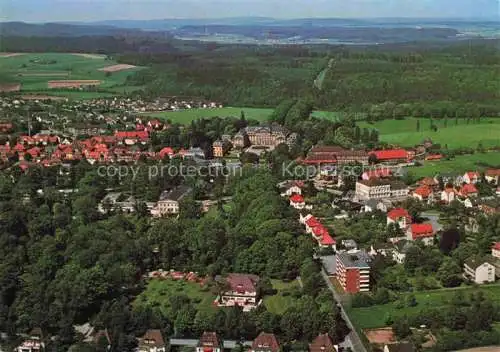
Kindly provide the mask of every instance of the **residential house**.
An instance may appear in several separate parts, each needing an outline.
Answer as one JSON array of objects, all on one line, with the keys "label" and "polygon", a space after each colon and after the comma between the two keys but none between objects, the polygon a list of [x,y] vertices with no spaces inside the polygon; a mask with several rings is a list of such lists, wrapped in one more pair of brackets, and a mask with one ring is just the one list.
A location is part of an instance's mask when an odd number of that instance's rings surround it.
[{"label": "residential house", "polygon": [[456,190],[452,187],[446,187],[441,193],[441,201],[448,204],[454,201],[455,199],[456,194]]},{"label": "residential house", "polygon": [[500,259],[500,242],[496,242],[492,247],[491,255],[496,258]]},{"label": "residential house", "polygon": [[495,267],[488,258],[474,257],[470,257],[465,261],[464,266],[464,276],[470,279],[474,282],[478,284],[486,283],[495,281]]},{"label": "residential house", "polygon": [[415,352],[417,351],[414,345],[410,342],[397,342],[399,343],[387,344],[384,347],[383,352]]},{"label": "residential house", "polygon": [[223,345],[222,341],[218,337],[216,332],[208,332],[204,331],[198,343],[196,348],[196,352],[222,352],[223,350]]},{"label": "residential house", "polygon": [[280,346],[275,335],[270,333],[261,332],[254,340],[252,344],[250,352],[277,352],[280,350]]},{"label": "residential house", "polygon": [[160,329],[151,329],[146,331],[146,333],[139,339],[138,344],[138,352],[166,352],[166,346]]},{"label": "residential house", "polygon": [[403,230],[407,229],[409,225],[410,225],[412,220],[410,215],[406,209],[402,208],[395,208],[393,209],[387,213],[387,225],[394,224],[398,224],[399,228]]},{"label": "residential house", "polygon": [[432,245],[434,242],[435,233],[432,224],[428,223],[424,223],[422,224],[411,224],[408,228],[406,232],[407,238],[410,241],[414,241],[418,240],[422,241],[426,245]]},{"label": "residential house", "polygon": [[422,179],[418,181],[417,180],[417,184],[421,186],[425,186],[429,187],[433,189],[433,191],[437,191],[439,187],[439,182],[435,179],[432,177],[426,177]]},{"label": "residential house", "polygon": [[217,158],[221,158],[225,156],[225,155],[231,148],[231,142],[228,140],[216,140],[213,144],[213,156]]},{"label": "residential house", "polygon": [[383,199],[405,199],[408,195],[409,189],[403,182],[396,180],[371,179],[369,180],[362,180],[356,182],[355,196],[358,200]]},{"label": "residential house", "polygon": [[20,345],[16,347],[15,352],[39,352],[44,350],[45,346],[43,340],[43,336],[42,332],[40,328],[35,328],[31,330],[28,338],[23,341]]},{"label": "residential house", "polygon": [[370,257],[365,251],[359,251],[355,253],[344,252],[336,254],[336,267],[337,279],[345,292],[349,293],[366,292],[370,290],[370,265],[369,267]]},{"label": "residential house", "polygon": [[466,172],[463,176],[463,182],[465,182],[467,184],[475,184],[480,181],[481,176],[480,176],[479,172],[475,171],[468,171],[470,172]]},{"label": "residential house", "polygon": [[309,346],[309,351],[312,352],[338,352],[338,346],[333,344],[333,343],[331,339],[328,334],[324,333],[326,334],[321,334],[316,337]]},{"label": "residential house", "polygon": [[408,161],[408,155],[406,150],[404,149],[391,149],[389,150],[379,150],[371,152],[370,155],[374,156],[378,162],[404,163]]},{"label": "residential house", "polygon": [[412,192],[412,197],[419,200],[420,201],[425,202],[430,204],[434,201],[434,197],[433,190],[430,186],[423,185],[418,187]]},{"label": "residential house", "polygon": [[465,184],[461,187],[458,194],[464,197],[477,197],[478,195],[478,191],[476,187],[473,183],[469,183],[471,184]]},{"label": "residential house", "polygon": [[414,245],[412,241],[405,240],[401,240],[394,244],[392,255],[392,259],[397,263],[399,264],[403,264],[405,260],[408,250]]},{"label": "residential house", "polygon": [[247,274],[230,273],[224,278],[218,278],[218,280],[225,280],[228,288],[217,298],[216,304],[220,306],[241,306],[245,312],[257,307],[260,303],[257,290],[257,285],[259,281],[259,277],[255,275]]},{"label": "residential house", "polygon": [[305,206],[305,202],[303,196],[299,194],[293,194],[290,198],[290,205],[296,209],[303,209]]},{"label": "residential house", "polygon": [[171,215],[175,215],[179,214],[180,208],[180,201],[190,193],[191,193],[192,189],[186,186],[179,186],[169,191],[163,191],[161,194],[155,210],[154,215],[159,216]]},{"label": "residential house", "polygon": [[488,183],[495,185],[499,185],[500,177],[500,169],[487,169],[485,173],[485,178]]},{"label": "residential house", "polygon": [[304,186],[304,182],[302,181],[297,181],[294,180],[290,181],[286,181],[283,183],[279,184],[280,188],[284,190],[281,194],[283,196],[291,196],[294,194],[302,194],[302,189]]}]

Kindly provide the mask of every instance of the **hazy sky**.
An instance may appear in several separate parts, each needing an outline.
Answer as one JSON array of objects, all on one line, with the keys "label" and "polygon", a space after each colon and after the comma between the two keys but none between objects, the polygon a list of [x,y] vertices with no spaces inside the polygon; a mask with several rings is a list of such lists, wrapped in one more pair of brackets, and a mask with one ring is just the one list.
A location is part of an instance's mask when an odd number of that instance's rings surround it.
[{"label": "hazy sky", "polygon": [[90,21],[110,19],[150,19],[173,18],[213,18],[251,16],[261,16],[281,18],[328,17],[473,17],[498,17],[500,0],[0,0],[0,15],[2,21],[26,21],[35,22],[58,21]]}]

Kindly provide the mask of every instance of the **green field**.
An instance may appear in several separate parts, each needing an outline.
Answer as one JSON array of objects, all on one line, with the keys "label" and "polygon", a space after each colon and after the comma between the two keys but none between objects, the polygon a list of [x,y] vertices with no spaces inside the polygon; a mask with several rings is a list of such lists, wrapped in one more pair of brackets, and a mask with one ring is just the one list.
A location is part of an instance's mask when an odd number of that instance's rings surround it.
[{"label": "green field", "polygon": [[500,167],[500,152],[491,152],[487,153],[478,153],[470,155],[460,155],[451,160],[433,161],[424,161],[424,165],[419,167],[411,167],[407,169],[410,173],[419,178],[429,176],[433,176],[439,173],[463,173],[467,171],[474,170],[482,171],[488,168],[495,168]]},{"label": "green field", "polygon": [[[66,96],[70,98],[84,98],[92,93],[96,96],[115,95],[141,88],[139,87],[128,87],[124,85],[127,77],[141,68],[138,67],[106,74],[98,69],[117,64],[115,60],[109,60],[104,56],[85,57],[80,55],[65,53],[31,53],[8,57],[0,57],[0,84],[17,82],[22,84],[21,93],[39,93],[53,95]],[[67,89],[48,89],[47,82],[53,80],[100,80],[99,92],[84,92],[76,90],[72,91]]]},{"label": "green field", "polygon": [[182,280],[174,280],[168,279],[164,280],[154,279],[149,281],[145,291],[140,294],[135,300],[134,305],[148,305],[159,308],[166,316],[170,311],[170,302],[169,298],[177,295],[185,295],[191,299],[196,305],[198,310],[212,309],[215,297],[209,289],[202,288],[199,283],[195,283]]},{"label": "green field", "polygon": [[197,109],[193,109],[177,111],[171,111],[148,114],[150,116],[169,120],[174,123],[189,123],[194,120],[203,118],[222,117],[220,118],[231,117],[235,117],[239,118],[241,116],[241,112],[243,111],[247,120],[254,119],[252,120],[263,121],[267,120],[273,111],[273,109],[261,108],[251,108],[229,107],[223,107],[225,108]]},{"label": "green field", "polygon": [[[466,119],[459,119],[457,125],[454,119],[448,119],[446,128],[444,120],[433,120],[434,125],[439,129],[433,132],[430,127],[430,120],[425,118],[408,118],[404,120],[384,120],[376,122],[372,124],[365,122],[360,122],[359,127],[374,128],[378,130],[380,134],[380,140],[388,143],[395,144],[407,147],[421,143],[425,138],[431,138],[433,142],[438,143],[451,149],[461,147],[471,147],[476,148],[480,142],[484,147],[500,145],[500,119],[492,118],[485,118],[479,124],[472,121],[467,125]],[[417,121],[420,121],[420,131],[417,133]]]},{"label": "green field", "polygon": [[348,312],[350,318],[357,329],[377,328],[385,326],[385,320],[389,314],[392,318],[405,316],[412,316],[418,314],[423,308],[435,308],[444,307],[450,304],[450,301],[456,291],[461,290],[466,296],[474,292],[481,291],[488,297],[494,301],[500,303],[500,284],[493,284],[480,287],[461,287],[453,289],[445,289],[421,292],[414,293],[418,304],[414,307],[405,307],[400,309],[396,308],[396,302],[392,302],[388,304],[361,308],[351,308]]},{"label": "green field", "polygon": [[274,296],[268,296],[264,297],[263,302],[269,312],[280,315],[284,313],[288,308],[294,304],[295,298],[288,294],[283,295],[284,292],[289,292],[295,288],[299,288],[300,286],[297,280],[289,282],[285,282],[278,280],[271,280],[274,289],[278,291]]}]

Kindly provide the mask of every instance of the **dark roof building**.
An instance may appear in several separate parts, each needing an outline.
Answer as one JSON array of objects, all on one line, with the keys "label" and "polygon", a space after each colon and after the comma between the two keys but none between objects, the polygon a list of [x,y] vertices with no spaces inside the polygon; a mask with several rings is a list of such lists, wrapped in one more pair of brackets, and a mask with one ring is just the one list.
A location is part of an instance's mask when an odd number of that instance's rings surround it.
[{"label": "dark roof building", "polygon": [[311,344],[309,344],[309,351],[312,352],[336,352],[337,350],[328,334],[320,334],[313,340]]},{"label": "dark roof building", "polygon": [[279,344],[274,334],[270,333],[261,332],[253,342],[252,345],[252,349],[251,347],[252,352],[278,352],[280,348]]}]

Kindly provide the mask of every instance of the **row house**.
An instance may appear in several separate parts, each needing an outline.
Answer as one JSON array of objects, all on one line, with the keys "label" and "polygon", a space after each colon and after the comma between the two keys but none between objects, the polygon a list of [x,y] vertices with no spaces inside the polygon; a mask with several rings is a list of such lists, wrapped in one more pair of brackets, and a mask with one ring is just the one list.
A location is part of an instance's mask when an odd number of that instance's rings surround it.
[{"label": "row house", "polygon": [[360,251],[356,252],[345,252],[337,253],[336,258],[336,271],[337,279],[345,292],[349,293],[368,292],[370,289],[370,256],[364,251]]},{"label": "row house", "polygon": [[258,276],[249,274],[230,273],[224,278],[219,277],[217,280],[224,280],[227,285],[227,289],[223,291],[214,303],[219,306],[239,306],[243,308],[243,311],[249,311],[257,307],[260,303],[260,297],[258,296],[257,285],[260,279]]},{"label": "row house", "polygon": [[358,163],[364,165],[368,165],[368,161],[369,157],[368,153],[364,150],[355,150],[345,149],[341,147],[337,146],[314,146],[309,152],[306,158],[303,162],[306,164],[335,164],[342,165],[347,164]]},{"label": "row house", "polygon": [[300,215],[300,222],[305,225],[306,233],[311,234],[318,243],[319,247],[325,248],[329,247],[335,249],[336,249],[336,240],[330,235],[328,231],[315,217],[310,214],[304,216]]}]

